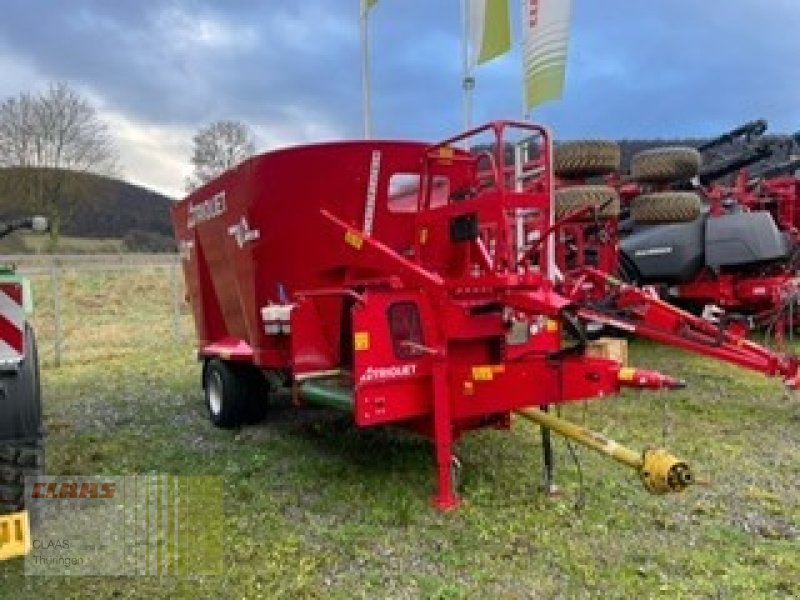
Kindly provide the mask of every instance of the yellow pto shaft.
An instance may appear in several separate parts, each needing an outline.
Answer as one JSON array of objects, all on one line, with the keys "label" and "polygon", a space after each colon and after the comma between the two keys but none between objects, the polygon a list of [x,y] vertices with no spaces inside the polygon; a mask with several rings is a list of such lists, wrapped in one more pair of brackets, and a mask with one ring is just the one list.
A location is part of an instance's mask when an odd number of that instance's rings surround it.
[{"label": "yellow pto shaft", "polygon": [[682,491],[695,481],[692,472],[688,464],[676,458],[664,449],[658,448],[638,453],[598,433],[536,408],[529,408],[515,411],[521,416],[561,435],[608,456],[619,462],[636,470],[647,490],[655,495]]}]

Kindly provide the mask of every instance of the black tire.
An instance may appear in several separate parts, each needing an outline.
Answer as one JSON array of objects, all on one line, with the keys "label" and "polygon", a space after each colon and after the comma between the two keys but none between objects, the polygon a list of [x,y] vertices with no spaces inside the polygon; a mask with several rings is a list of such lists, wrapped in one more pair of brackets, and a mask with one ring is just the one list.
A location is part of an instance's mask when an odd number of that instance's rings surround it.
[{"label": "black tire", "polygon": [[239,369],[227,362],[215,358],[208,361],[205,367],[203,384],[207,408],[211,422],[216,426],[222,428],[232,428],[237,426],[244,420],[244,412],[247,395],[247,384]]},{"label": "black tire", "polygon": [[269,386],[261,371],[251,365],[231,363],[216,358],[208,361],[204,370],[203,384],[206,404],[211,422],[216,426],[222,428],[233,428],[245,423],[252,423],[262,420],[267,413]]},{"label": "black tire", "polygon": [[680,192],[672,191],[638,195],[632,200],[630,206],[631,218],[638,223],[672,223],[693,221],[701,215],[701,200],[695,192]]},{"label": "black tire", "polygon": [[620,147],[616,142],[603,140],[584,140],[558,143],[554,148],[553,165],[554,172],[556,176],[563,179],[582,178],[605,175],[619,170],[621,157]]},{"label": "black tire", "polygon": [[38,353],[35,335],[31,327],[25,325],[25,353],[15,373],[0,374],[0,443],[4,441],[36,440],[42,438],[42,415],[41,394]]},{"label": "black tire", "polygon": [[667,183],[691,179],[698,174],[701,164],[701,156],[696,149],[689,147],[665,147],[651,149],[640,152],[633,156],[631,163],[631,175],[634,180],[644,183]]},{"label": "black tire", "polygon": [[25,476],[42,476],[44,469],[44,451],[40,378],[38,352],[35,335],[31,327],[26,324],[25,331],[25,354],[16,374],[10,374],[0,379],[0,514],[21,510],[25,507],[24,496]]},{"label": "black tire", "polygon": [[[620,211],[620,201],[618,193],[612,187],[599,185],[581,185],[558,189],[555,193],[555,217],[559,219],[577,210],[587,207],[596,207],[598,218],[618,218]],[[595,211],[589,211],[578,217],[579,220],[590,220],[594,218]]]},{"label": "black tire", "polygon": [[44,449],[41,441],[26,441],[22,442],[5,442],[0,447],[0,515],[25,509],[24,493],[25,477],[37,477],[42,475],[44,470]]}]

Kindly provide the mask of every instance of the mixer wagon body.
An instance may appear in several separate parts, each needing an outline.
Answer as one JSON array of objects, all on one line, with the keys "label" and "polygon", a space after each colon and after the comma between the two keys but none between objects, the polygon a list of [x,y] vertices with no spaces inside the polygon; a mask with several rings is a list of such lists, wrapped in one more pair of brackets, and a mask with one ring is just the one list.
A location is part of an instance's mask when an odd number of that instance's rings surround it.
[{"label": "mixer wagon body", "polygon": [[[581,328],[570,301],[556,291],[549,268],[551,247],[546,243],[552,215],[551,139],[546,129],[526,123],[495,122],[437,144],[393,141],[340,142],[285,149],[256,156],[193,192],[173,207],[173,221],[182,256],[188,295],[194,314],[210,417],[217,425],[232,426],[248,417],[244,404],[265,404],[264,380],[286,383],[298,404],[326,405],[350,411],[357,426],[399,425],[431,437],[435,443],[439,490],[434,501],[441,509],[455,506],[452,445],[464,431],[480,427],[508,428],[511,411],[612,394],[622,387],[671,388],[679,382],[652,371],[625,368],[614,360],[584,356],[580,341],[571,345],[564,333]],[[525,151],[513,167],[504,166],[505,135],[511,130],[524,133]],[[461,149],[477,133],[494,136],[493,148],[477,156]]]},{"label": "mixer wagon body", "polygon": [[[266,335],[261,307],[279,304],[299,291],[343,287],[346,278],[359,275],[345,272],[347,248],[333,228],[327,227],[320,211],[326,209],[355,225],[363,219],[364,202],[373,152],[381,152],[381,170],[405,173],[417,171],[425,145],[414,143],[346,142],[291,148],[254,157],[201,188],[175,206],[173,218],[181,249],[200,351],[204,355],[230,355],[230,359],[248,361],[265,368],[290,368],[292,361],[289,336]],[[375,201],[374,236],[394,247],[408,246],[411,242],[413,214],[389,212],[387,203]],[[341,299],[320,303],[320,320],[330,339],[338,336]],[[333,346],[331,359],[337,360],[339,349]]]}]

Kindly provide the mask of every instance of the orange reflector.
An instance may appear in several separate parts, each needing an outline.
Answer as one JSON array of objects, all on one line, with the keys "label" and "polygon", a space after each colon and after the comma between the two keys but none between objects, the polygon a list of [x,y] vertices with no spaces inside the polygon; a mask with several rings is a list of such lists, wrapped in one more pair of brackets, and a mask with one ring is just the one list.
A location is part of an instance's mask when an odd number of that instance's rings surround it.
[{"label": "orange reflector", "polygon": [[345,234],[345,242],[352,247],[357,250],[361,250],[364,241],[362,235],[357,232],[353,230],[347,230]]},{"label": "orange reflector", "polygon": [[369,332],[364,331],[362,332],[355,332],[354,337],[354,347],[355,351],[364,351],[370,349],[370,336]]},{"label": "orange reflector", "polygon": [[636,375],[636,369],[628,367],[623,367],[625,368],[620,369],[618,373],[618,381],[632,381]]},{"label": "orange reflector", "polygon": [[472,366],[472,379],[476,381],[491,381],[494,377],[494,368],[490,365],[483,365],[479,366]]}]

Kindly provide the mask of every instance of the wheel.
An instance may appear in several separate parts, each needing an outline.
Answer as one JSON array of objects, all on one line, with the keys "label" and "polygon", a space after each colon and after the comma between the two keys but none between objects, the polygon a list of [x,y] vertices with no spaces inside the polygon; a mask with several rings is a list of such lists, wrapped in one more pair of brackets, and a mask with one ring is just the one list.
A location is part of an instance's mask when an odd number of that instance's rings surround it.
[{"label": "wheel", "polygon": [[697,219],[701,213],[701,201],[698,195],[692,192],[682,192],[670,191],[645,194],[639,195],[632,200],[630,205],[631,217],[634,221],[641,223],[665,223],[688,222]]},{"label": "wheel", "polygon": [[[559,219],[576,210],[589,206],[598,208],[597,217],[602,218],[615,218],[619,216],[620,204],[618,193],[611,187],[599,185],[580,185],[558,189],[555,193],[555,210],[556,218]],[[582,220],[590,220],[594,218],[594,211],[585,213],[578,218]]]},{"label": "wheel", "polygon": [[698,174],[701,163],[701,156],[698,151],[690,147],[665,147],[651,149],[640,152],[633,156],[631,163],[631,175],[634,180],[644,183],[666,183],[690,179]]},{"label": "wheel", "polygon": [[25,507],[24,496],[25,476],[42,476],[44,468],[44,448],[42,426],[42,413],[38,355],[35,335],[30,325],[25,326],[25,354],[16,374],[10,374],[0,380],[0,514],[20,510]]},{"label": "wheel", "polygon": [[215,426],[223,428],[232,428],[244,423],[253,423],[263,419],[266,413],[269,388],[268,382],[259,369],[247,364],[237,364],[214,358],[208,361],[204,369],[203,386],[210,420]]},{"label": "wheel", "polygon": [[41,438],[42,414],[38,354],[35,336],[31,326],[25,325],[25,353],[15,373],[0,374],[0,441],[7,440],[15,441]]},{"label": "wheel", "polygon": [[32,441],[6,442],[0,445],[0,515],[25,509],[24,493],[25,477],[37,477],[42,475],[44,470],[44,448],[40,439]]},{"label": "wheel", "polygon": [[242,422],[246,399],[246,383],[238,370],[228,363],[216,358],[208,361],[204,373],[204,387],[206,403],[211,421],[215,426],[223,428],[233,428]]},{"label": "wheel", "polygon": [[604,175],[619,170],[621,157],[620,148],[616,142],[603,140],[564,141],[554,147],[553,168],[556,176],[564,179],[581,178]]}]

